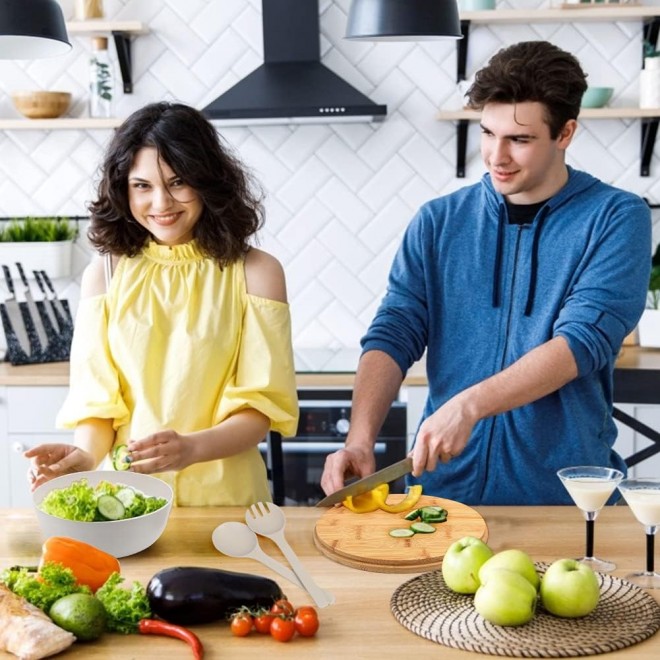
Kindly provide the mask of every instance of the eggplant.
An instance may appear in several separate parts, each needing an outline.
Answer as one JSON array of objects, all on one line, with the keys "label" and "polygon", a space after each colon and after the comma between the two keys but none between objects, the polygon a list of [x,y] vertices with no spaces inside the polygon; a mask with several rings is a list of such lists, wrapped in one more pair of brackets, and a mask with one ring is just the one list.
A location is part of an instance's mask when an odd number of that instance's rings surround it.
[{"label": "eggplant", "polygon": [[160,571],[153,576],[147,586],[147,595],[153,614],[169,622],[180,625],[203,624],[226,618],[232,613],[243,606],[253,609],[262,608],[270,608],[275,601],[283,597],[282,590],[276,582],[264,577],[218,569],[198,567],[172,567]]}]

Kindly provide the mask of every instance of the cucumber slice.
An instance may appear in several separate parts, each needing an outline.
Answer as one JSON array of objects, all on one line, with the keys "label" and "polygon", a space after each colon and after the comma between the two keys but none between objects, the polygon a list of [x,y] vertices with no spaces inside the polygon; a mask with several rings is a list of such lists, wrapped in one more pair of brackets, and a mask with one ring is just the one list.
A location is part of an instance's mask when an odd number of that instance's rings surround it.
[{"label": "cucumber slice", "polygon": [[419,518],[421,509],[417,508],[408,513],[405,517],[405,520],[412,521],[416,520]]},{"label": "cucumber slice", "polygon": [[389,531],[389,535],[396,538],[406,538],[414,536],[415,532],[409,528],[396,528],[398,529],[393,529]]},{"label": "cucumber slice", "polygon": [[424,522],[416,522],[410,525],[410,529],[415,533],[421,533],[426,534],[435,532],[437,530],[433,526]]},{"label": "cucumber slice", "polygon": [[119,520],[123,518],[125,513],[125,508],[121,501],[117,497],[110,495],[103,495],[98,498],[97,505],[97,509],[102,516],[108,520]]},{"label": "cucumber slice", "polygon": [[128,470],[130,466],[130,460],[126,460],[129,456],[129,452],[126,445],[119,445],[114,448],[112,455],[112,465],[115,470],[120,471]]},{"label": "cucumber slice", "polygon": [[132,505],[136,498],[136,493],[133,488],[127,487],[121,487],[114,496],[125,506],[123,507],[128,508]]}]

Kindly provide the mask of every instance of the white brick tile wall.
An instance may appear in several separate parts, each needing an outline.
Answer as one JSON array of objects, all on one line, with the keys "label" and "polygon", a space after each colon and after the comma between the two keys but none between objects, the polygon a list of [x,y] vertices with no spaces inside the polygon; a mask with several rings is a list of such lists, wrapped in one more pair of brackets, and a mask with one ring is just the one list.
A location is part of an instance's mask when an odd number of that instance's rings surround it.
[{"label": "white brick tile wall", "polygon": [[[460,109],[467,83],[456,84],[456,50],[454,42],[388,43],[349,42],[343,39],[349,0],[320,0],[321,51],[324,63],[378,103],[389,106],[384,123],[329,124],[225,127],[219,129],[225,140],[255,172],[266,192],[266,223],[259,242],[285,264],[296,347],[356,347],[385,289],[387,273],[405,226],[422,202],[477,180],[484,173],[479,153],[479,131],[474,125],[468,133],[467,178],[455,179],[456,134],[453,122],[440,122],[434,117],[439,107]],[[114,111],[122,117],[148,102],[163,99],[178,100],[202,108],[262,62],[261,0],[103,0],[107,18],[144,20],[150,32],[133,39],[134,94],[125,96],[118,85]],[[83,215],[93,194],[98,164],[111,131],[0,132],[0,216],[72,214]],[[637,105],[641,54],[641,22],[564,23],[526,25],[472,25],[467,66],[469,77],[500,47],[523,39],[548,39],[576,53],[594,84],[614,85],[613,106]],[[652,202],[660,202],[660,144],[653,157],[650,177],[639,177],[640,122],[632,120],[583,121],[567,161],[610,182],[645,196]],[[8,95],[13,90],[25,88],[61,88],[74,93],[71,116],[87,116],[87,72],[90,38],[73,37],[74,50],[64,57],[32,62],[0,61],[0,117],[19,117]],[[74,257],[74,280],[56,283],[75,304],[79,275],[90,254],[82,239]],[[498,0],[498,7],[547,7],[551,0]],[[60,0],[66,17],[73,16],[73,0]],[[660,241],[660,225],[656,218],[654,238]]]}]

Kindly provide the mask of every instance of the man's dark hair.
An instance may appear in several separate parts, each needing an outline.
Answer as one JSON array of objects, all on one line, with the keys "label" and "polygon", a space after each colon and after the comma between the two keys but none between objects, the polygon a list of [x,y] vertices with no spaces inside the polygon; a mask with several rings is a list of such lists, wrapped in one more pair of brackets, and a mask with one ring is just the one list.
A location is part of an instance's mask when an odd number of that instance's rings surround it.
[{"label": "man's dark hair", "polygon": [[529,41],[515,44],[499,51],[490,60],[487,65],[476,73],[474,82],[467,92],[468,108],[482,110],[485,105],[492,102],[510,104],[526,102],[538,102],[546,107],[545,120],[549,127],[551,139],[556,139],[568,120],[577,118],[583,94],[587,87],[586,75],[577,59],[571,54],[546,41]]},{"label": "man's dark hair", "polygon": [[263,211],[259,191],[249,173],[227,147],[222,144],[216,130],[198,110],[183,104],[160,102],[147,105],[130,115],[117,130],[107,150],[102,165],[96,200],[90,204],[91,222],[88,234],[92,244],[102,253],[135,256],[150,238],[149,232],[134,220],[130,211],[128,193],[128,176],[138,150],[147,147],[155,148],[159,156],[183,182],[193,188],[201,198],[204,209],[192,232],[201,251],[223,266],[239,260],[249,248],[248,240],[263,224]]}]

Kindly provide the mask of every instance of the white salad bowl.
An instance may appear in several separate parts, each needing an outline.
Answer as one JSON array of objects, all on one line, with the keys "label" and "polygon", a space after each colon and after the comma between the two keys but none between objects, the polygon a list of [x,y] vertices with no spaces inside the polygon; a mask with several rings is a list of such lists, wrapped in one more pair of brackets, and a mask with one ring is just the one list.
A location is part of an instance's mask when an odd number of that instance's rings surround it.
[{"label": "white salad bowl", "polygon": [[[129,556],[144,550],[156,542],[165,529],[172,506],[173,494],[171,487],[160,479],[147,475],[125,471],[103,471],[99,470],[68,474],[51,480],[40,486],[33,492],[33,501],[42,536],[44,540],[52,536],[70,537],[92,545],[118,558]],[[168,504],[157,510],[142,516],[114,521],[84,522],[64,519],[45,513],[40,507],[42,501],[48,493],[56,489],[65,488],[82,479],[86,479],[88,484],[94,488],[101,480],[132,487],[147,496],[153,496],[166,499]]]}]

